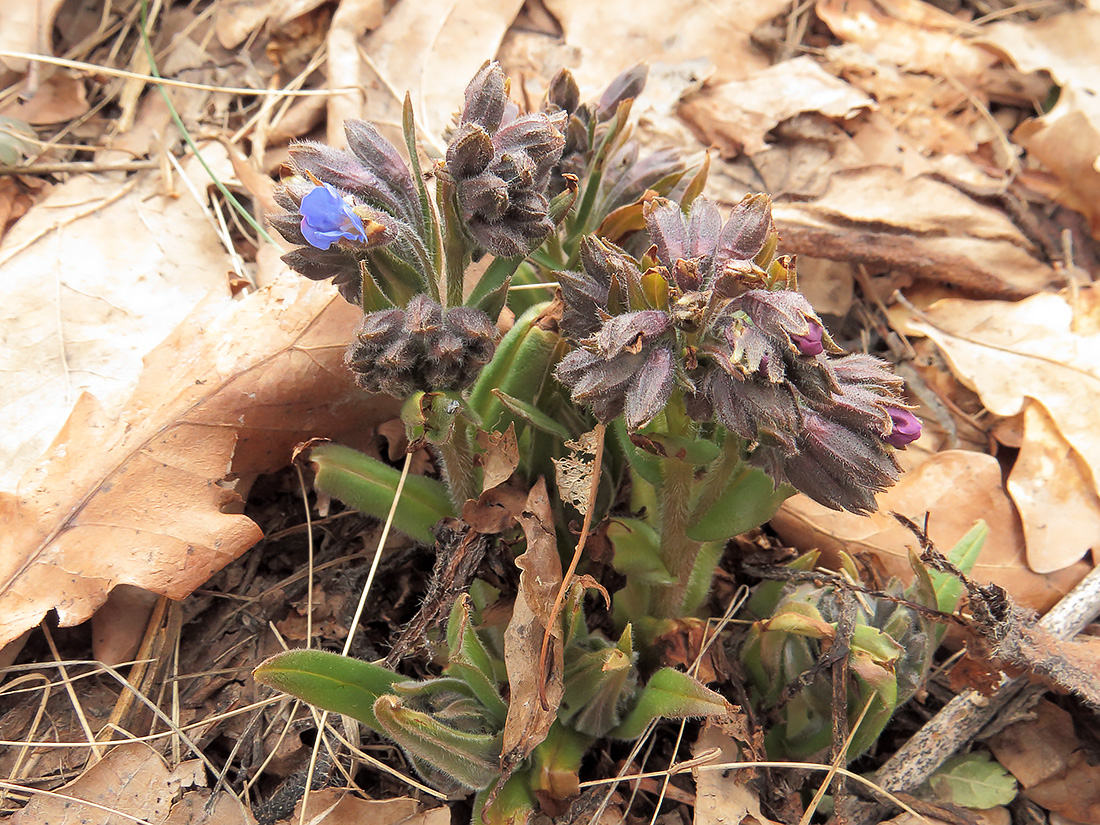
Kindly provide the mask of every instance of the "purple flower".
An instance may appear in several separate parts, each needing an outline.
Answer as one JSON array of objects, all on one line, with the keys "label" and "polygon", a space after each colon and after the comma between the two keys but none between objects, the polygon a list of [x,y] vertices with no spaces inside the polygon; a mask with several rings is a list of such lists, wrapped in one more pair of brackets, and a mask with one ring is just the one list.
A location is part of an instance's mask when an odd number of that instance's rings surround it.
[{"label": "purple flower", "polygon": [[362,220],[342,197],[336,188],[326,182],[313,189],[302,198],[300,209],[302,234],[311,246],[327,251],[334,242],[343,239],[363,241],[368,240]]},{"label": "purple flower", "polygon": [[902,448],[918,439],[922,430],[922,426],[918,418],[906,409],[895,407],[889,407],[888,411],[892,424],[892,430],[882,437],[885,442],[896,448]]},{"label": "purple flower", "polygon": [[789,333],[790,340],[803,356],[815,356],[820,354],[824,351],[823,340],[824,330],[822,326],[811,319],[807,319],[809,330],[808,334],[802,335]]}]

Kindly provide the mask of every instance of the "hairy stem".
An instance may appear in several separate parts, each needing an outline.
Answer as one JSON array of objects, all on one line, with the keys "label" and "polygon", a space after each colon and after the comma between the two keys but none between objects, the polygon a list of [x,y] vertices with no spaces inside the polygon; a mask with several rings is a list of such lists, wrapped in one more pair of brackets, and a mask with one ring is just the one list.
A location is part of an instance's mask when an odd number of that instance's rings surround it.
[{"label": "hairy stem", "polygon": [[460,514],[466,500],[477,497],[477,484],[473,456],[467,435],[467,424],[461,415],[456,419],[454,430],[447,441],[435,447],[441,463],[441,470],[456,511]]},{"label": "hairy stem", "polygon": [[657,493],[661,508],[659,553],[670,574],[677,579],[674,583],[656,588],[654,594],[653,610],[655,618],[680,618],[685,594],[701,545],[687,537],[691,511],[691,496],[694,479],[694,466],[674,458],[667,458],[663,464],[663,480]]}]

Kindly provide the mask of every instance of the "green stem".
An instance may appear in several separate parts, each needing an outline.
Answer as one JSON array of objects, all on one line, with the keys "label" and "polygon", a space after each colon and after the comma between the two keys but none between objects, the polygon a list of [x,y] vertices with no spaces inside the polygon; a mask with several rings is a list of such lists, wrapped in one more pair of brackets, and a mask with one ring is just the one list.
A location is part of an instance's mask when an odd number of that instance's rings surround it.
[{"label": "green stem", "polygon": [[659,555],[671,575],[677,580],[673,583],[655,588],[654,595],[653,613],[656,618],[680,618],[684,597],[701,545],[687,537],[691,511],[690,502],[694,478],[694,469],[692,465],[674,458],[666,458],[663,463],[663,478],[658,494],[661,507]]},{"label": "green stem", "polygon": [[[653,613],[654,618],[681,618],[684,600],[702,544],[688,538],[687,532],[691,523],[695,468],[693,464],[670,457],[661,462],[662,479],[656,492],[660,503],[659,554],[668,571],[675,579],[674,583],[654,588]],[[671,435],[689,436],[693,434],[693,425],[686,413],[681,393],[676,392],[665,407],[667,429]]]},{"label": "green stem", "polygon": [[442,472],[457,513],[461,513],[465,501],[477,498],[477,481],[472,453],[467,433],[467,425],[463,416],[459,415],[450,438],[444,443],[437,445],[438,454],[442,464]]}]

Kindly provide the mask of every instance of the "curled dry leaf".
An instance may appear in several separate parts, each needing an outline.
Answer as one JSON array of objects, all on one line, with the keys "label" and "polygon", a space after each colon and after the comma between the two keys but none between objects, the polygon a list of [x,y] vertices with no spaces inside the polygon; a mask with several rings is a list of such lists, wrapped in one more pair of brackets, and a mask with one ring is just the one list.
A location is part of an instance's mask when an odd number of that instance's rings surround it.
[{"label": "curled dry leaf", "polygon": [[[522,572],[512,617],[505,632],[504,655],[511,695],[503,735],[501,766],[505,778],[543,741],[556,718],[563,691],[563,646],[559,627],[552,635],[549,674],[541,673],[539,667],[543,639],[557,592],[562,580],[562,571],[553,528],[553,517],[544,479],[540,479],[530,492],[526,509],[520,518],[527,541],[527,550],[515,560]],[[539,696],[546,697],[546,707]]]},{"label": "curled dry leaf", "polygon": [[866,517],[831,511],[800,495],[787,501],[771,523],[783,540],[805,551],[816,547],[828,552],[869,553],[887,573],[908,581],[912,575],[908,561],[909,548],[917,546],[915,538],[888,514],[894,510],[922,525],[928,512],[928,534],[939,550],[947,551],[980,519],[985,519],[991,529],[971,576],[978,582],[996,582],[1007,590],[1018,603],[1039,611],[1047,610],[1087,574],[1091,566],[1082,562],[1046,575],[1035,574],[1026,563],[1023,532],[1011,501],[1004,491],[1000,465],[994,457],[974,452],[953,450],[938,453],[903,476],[897,485],[878,497],[879,512]]},{"label": "curled dry leaf", "polygon": [[0,539],[0,646],[9,643],[55,608],[63,626],[87,620],[117,584],[131,584],[172,598],[181,599],[261,538],[259,527],[240,513],[240,497],[225,480],[231,471],[246,488],[257,475],[286,465],[294,444],[317,432],[347,440],[392,413],[355,388],[342,365],[343,352],[360,314],[330,288],[287,277],[220,312],[201,306],[145,358],[145,371],[120,414],[105,415],[93,397],[84,394],[45,459],[25,475],[15,494],[0,495],[0,515],[6,527]]},{"label": "curled dry leaf", "polygon": [[1056,184],[1043,186],[1042,179],[1029,177],[1028,183],[1062,204],[1082,213],[1088,218],[1093,236],[1100,238],[1100,171],[1097,167],[1100,150],[1100,71],[1096,59],[1096,44],[1100,38],[1100,16],[1094,8],[1023,23],[1005,21],[993,24],[983,31],[981,42],[1008,58],[1023,72],[1047,71],[1061,88],[1056,106],[1044,116],[1025,122],[1012,136],[1027,152],[1054,173]]},{"label": "curled dry leaf", "polygon": [[483,469],[483,493],[502,484],[508,480],[519,465],[519,454],[514,423],[513,421],[504,433],[479,431],[476,439],[485,452],[480,457],[480,463]]},{"label": "curled dry leaf", "polygon": [[880,167],[842,171],[835,175],[823,197],[808,203],[777,203],[772,210],[786,251],[907,272],[920,277],[957,286],[973,293],[1018,299],[1041,290],[1056,278],[1053,269],[1033,256],[1033,246],[1001,211],[979,204],[949,185],[923,177],[906,178],[900,171]]},{"label": "curled dry leaf", "polygon": [[859,90],[825,71],[811,57],[802,57],[777,64],[741,80],[731,81],[704,91],[682,104],[680,114],[706,142],[717,145],[724,157],[733,157],[743,152],[752,156],[766,148],[765,135],[781,122],[804,112],[817,112],[831,118],[846,119],[855,115],[859,110],[873,107],[873,101]]},{"label": "curled dry leaf", "polygon": [[977,392],[988,409],[1001,417],[1011,417],[1028,407],[1021,453],[1007,485],[1024,521],[1028,564],[1035,572],[1049,572],[1063,568],[1080,558],[1090,547],[1100,546],[1100,502],[1096,485],[1100,475],[1100,435],[1095,422],[1095,400],[1100,392],[1100,291],[1090,287],[1080,291],[1074,305],[1062,294],[1040,294],[1016,303],[946,299],[937,302],[918,317],[899,313],[902,332],[928,336],[942,350],[957,378]]}]

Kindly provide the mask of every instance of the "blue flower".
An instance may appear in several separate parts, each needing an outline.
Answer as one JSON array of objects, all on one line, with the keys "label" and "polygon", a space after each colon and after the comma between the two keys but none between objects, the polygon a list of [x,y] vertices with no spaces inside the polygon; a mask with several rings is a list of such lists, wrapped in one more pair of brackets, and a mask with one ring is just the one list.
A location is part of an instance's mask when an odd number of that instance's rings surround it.
[{"label": "blue flower", "polygon": [[328,250],[332,243],[342,238],[355,241],[366,241],[366,234],[362,220],[341,196],[338,190],[328,183],[323,183],[312,190],[302,199],[300,209],[302,234],[310,245],[322,250]]}]

